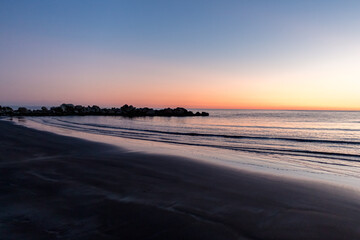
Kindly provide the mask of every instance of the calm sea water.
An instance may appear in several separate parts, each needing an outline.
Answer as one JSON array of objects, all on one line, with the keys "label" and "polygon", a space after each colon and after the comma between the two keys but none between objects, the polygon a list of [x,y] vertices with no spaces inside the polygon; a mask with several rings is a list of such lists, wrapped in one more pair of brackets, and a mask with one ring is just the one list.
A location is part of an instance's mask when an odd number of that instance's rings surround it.
[{"label": "calm sea water", "polygon": [[186,117],[182,118],[150,117],[133,118],[92,116],[80,117],[73,116],[69,117],[39,117],[27,118],[27,123],[32,122],[44,126],[49,126],[60,129],[104,136],[110,136],[123,139],[131,139],[142,140],[154,143],[164,143],[180,146],[190,146],[200,152],[222,153],[216,159],[220,161],[230,155],[233,162],[245,162],[249,164],[258,162],[249,160],[243,161],[244,154],[252,159],[266,159],[268,166],[264,161],[259,164],[266,167],[275,168],[298,169],[328,176],[334,180],[334,176],[346,178],[354,184],[360,184],[360,112],[316,111],[281,111],[259,110],[204,110],[210,113],[210,117]]}]

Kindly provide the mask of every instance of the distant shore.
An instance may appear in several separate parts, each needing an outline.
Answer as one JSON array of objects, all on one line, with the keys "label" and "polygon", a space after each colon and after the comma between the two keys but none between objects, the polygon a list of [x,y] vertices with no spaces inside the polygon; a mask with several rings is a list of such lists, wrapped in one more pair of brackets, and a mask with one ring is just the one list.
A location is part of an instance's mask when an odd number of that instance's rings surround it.
[{"label": "distant shore", "polygon": [[41,110],[31,110],[24,107],[19,107],[16,111],[10,107],[4,107],[0,106],[0,116],[69,116],[73,115],[82,116],[89,115],[112,116],[125,116],[129,117],[148,116],[165,116],[169,117],[174,116],[178,117],[199,116],[209,116],[209,113],[205,112],[197,112],[195,113],[184,108],[178,107],[173,109],[169,108],[166,108],[158,110],[150,108],[137,108],[126,104],[119,108],[101,108],[95,105],[85,107],[85,106],[69,104],[62,104],[62,105],[48,109],[47,107],[42,107]]},{"label": "distant shore", "polygon": [[301,182],[289,179],[222,168],[179,157],[128,152],[117,147],[53,134],[15,125],[10,122],[0,121],[0,192],[0,233],[1,239],[249,239],[360,239],[360,205],[359,197],[338,188],[317,183]]}]

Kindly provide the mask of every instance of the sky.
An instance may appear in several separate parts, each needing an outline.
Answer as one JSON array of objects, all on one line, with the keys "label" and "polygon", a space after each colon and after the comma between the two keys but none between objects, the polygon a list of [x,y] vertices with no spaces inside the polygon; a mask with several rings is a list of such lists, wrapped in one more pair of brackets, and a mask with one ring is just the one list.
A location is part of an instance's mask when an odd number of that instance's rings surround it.
[{"label": "sky", "polygon": [[120,106],[126,103],[141,107],[166,107],[211,108],[360,110],[360,1],[306,0],[299,1],[277,0],[190,0],[175,1],[169,0],[123,0],[88,0],[84,1],[74,0],[1,0],[0,5],[0,105],[58,105],[64,102],[85,105]]}]

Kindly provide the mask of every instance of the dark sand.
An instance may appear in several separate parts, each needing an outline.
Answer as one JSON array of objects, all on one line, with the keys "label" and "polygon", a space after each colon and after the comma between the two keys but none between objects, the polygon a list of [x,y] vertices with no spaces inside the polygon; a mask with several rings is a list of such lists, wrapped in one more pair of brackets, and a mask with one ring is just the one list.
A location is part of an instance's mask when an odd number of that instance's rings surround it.
[{"label": "dark sand", "polygon": [[0,121],[0,239],[22,239],[26,240],[57,239],[348,239],[360,239],[360,199],[337,188],[318,184],[302,183],[282,178],[225,169],[178,157],[131,153],[112,146],[61,136],[13,125],[8,122]]}]

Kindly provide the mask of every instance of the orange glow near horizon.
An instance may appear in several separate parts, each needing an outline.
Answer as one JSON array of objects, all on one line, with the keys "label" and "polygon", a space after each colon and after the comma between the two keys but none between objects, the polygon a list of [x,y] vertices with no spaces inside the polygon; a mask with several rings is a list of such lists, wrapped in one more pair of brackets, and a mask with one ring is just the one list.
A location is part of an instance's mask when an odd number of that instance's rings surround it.
[{"label": "orange glow near horizon", "polygon": [[[276,109],[299,110],[360,110],[360,71],[355,57],[360,54],[353,51],[353,55],[344,55],[326,56],[316,59],[284,63],[279,66],[274,65],[256,66],[258,65],[228,69],[222,66],[206,67],[167,62],[131,57],[120,59],[115,56],[104,56],[97,60],[90,58],[84,58],[85,53],[79,53],[79,58],[75,64],[59,57],[57,61],[51,65],[28,65],[14,75],[9,75],[9,79],[28,79],[20,85],[13,84],[11,89],[2,93],[0,97],[0,104],[5,106],[3,102],[12,100],[16,96],[12,103],[23,105],[56,105],[64,102],[85,105],[120,106],[126,103],[136,106],[161,107],[174,107],[181,106],[189,108],[238,109]],[[341,58],[341,64],[332,60]]]},{"label": "orange glow near horizon", "polygon": [[359,15],[360,3],[345,4],[339,1],[329,4],[325,1],[277,1],[271,4],[254,1],[238,1],[231,4],[215,1],[210,4],[202,1],[167,1],[156,3],[139,3],[131,1],[111,1],[107,3],[96,1],[86,4],[69,1],[53,1],[49,4],[38,1],[0,1],[0,13],[0,105],[25,106],[51,106],[67,103],[108,107],[129,104],[140,107],[173,107],[227,109],[277,109],[300,110],[347,110],[360,111],[360,19]]}]

